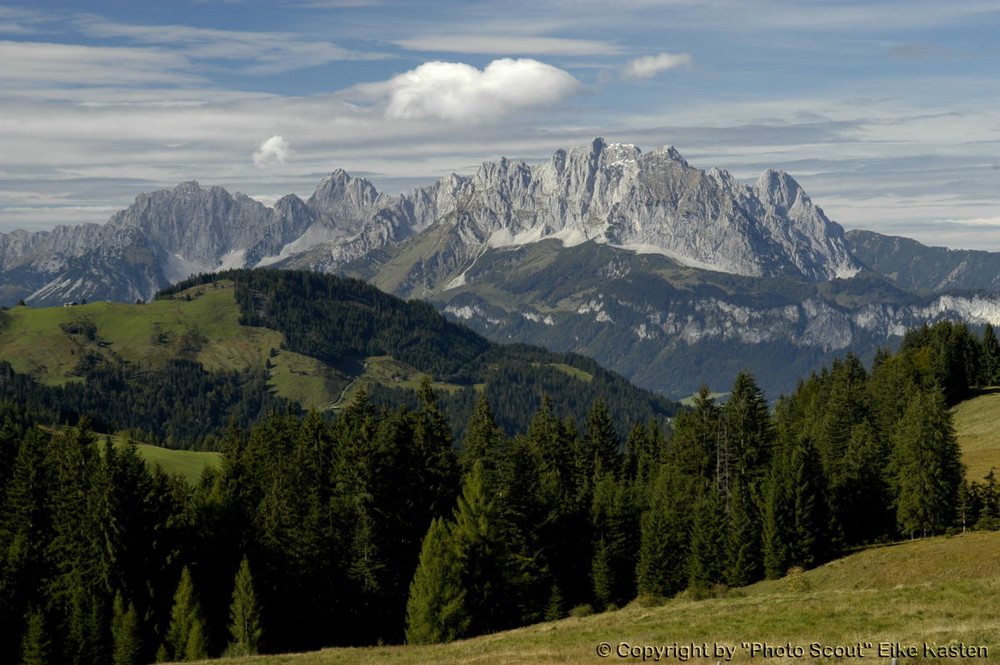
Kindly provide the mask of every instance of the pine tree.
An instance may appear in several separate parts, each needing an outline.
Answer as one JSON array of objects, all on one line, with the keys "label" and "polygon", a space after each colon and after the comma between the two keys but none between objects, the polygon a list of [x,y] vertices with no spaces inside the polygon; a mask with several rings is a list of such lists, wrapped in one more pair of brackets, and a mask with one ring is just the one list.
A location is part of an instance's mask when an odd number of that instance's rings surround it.
[{"label": "pine tree", "polygon": [[424,644],[448,642],[466,635],[470,624],[470,616],[466,606],[466,593],[462,585],[461,570],[451,530],[442,518],[434,518],[423,543],[417,568],[411,584],[407,610],[406,642],[412,644]]},{"label": "pine tree", "polygon": [[235,579],[232,601],[230,607],[230,624],[229,629],[231,641],[226,651],[226,656],[240,656],[255,655],[260,652],[260,645],[263,632],[260,619],[261,610],[257,598],[247,558],[243,557]]},{"label": "pine tree", "polygon": [[141,649],[140,625],[134,605],[130,602],[126,608],[120,592],[115,598],[112,619],[112,640],[113,644],[112,661],[113,665],[138,665]]},{"label": "pine tree", "polygon": [[167,657],[176,660],[190,661],[206,658],[208,649],[204,620],[200,604],[197,597],[189,570],[186,566],[182,570],[181,577],[175,594],[165,643]]}]

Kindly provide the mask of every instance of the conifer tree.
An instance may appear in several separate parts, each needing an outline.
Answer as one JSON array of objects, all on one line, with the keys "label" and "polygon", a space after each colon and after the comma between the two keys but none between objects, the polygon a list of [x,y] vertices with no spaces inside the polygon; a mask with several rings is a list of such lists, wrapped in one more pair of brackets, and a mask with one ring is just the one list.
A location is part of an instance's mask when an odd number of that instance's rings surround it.
[{"label": "conifer tree", "polygon": [[636,572],[638,594],[662,597],[670,597],[684,589],[688,579],[687,563],[690,544],[692,493],[690,486],[693,479],[682,474],[671,466],[662,465],[655,481],[651,484],[647,501],[648,505],[640,520],[640,542]]},{"label": "conifer tree", "polygon": [[205,630],[204,619],[189,570],[186,566],[182,570],[181,576],[175,595],[165,642],[167,657],[175,660],[190,661],[206,658],[208,649],[207,634]]},{"label": "conifer tree", "polygon": [[260,652],[260,645],[263,632],[260,617],[261,610],[257,598],[247,558],[244,555],[235,579],[234,588],[230,610],[230,624],[229,629],[231,640],[226,652],[227,656],[240,656],[255,655]]},{"label": "conifer tree", "polygon": [[725,538],[727,559],[726,579],[729,586],[745,586],[759,579],[763,563],[761,555],[761,527],[757,507],[752,500],[747,483],[738,477],[734,483],[729,510],[729,528]]},{"label": "conifer tree", "polygon": [[831,535],[831,517],[827,500],[827,485],[817,451],[808,439],[803,439],[795,443],[791,451],[789,471],[791,520],[789,558],[791,564],[810,568],[826,560],[830,556],[833,545]]},{"label": "conifer tree", "polygon": [[581,480],[592,489],[595,473],[607,472],[617,476],[620,465],[619,447],[620,443],[609,413],[603,399],[598,399],[592,406],[584,425],[584,434],[580,441],[580,468]]},{"label": "conifer tree", "polygon": [[716,482],[724,499],[728,500],[732,492],[734,476],[738,475],[754,485],[765,476],[772,453],[775,435],[774,426],[765,397],[750,372],[741,372],[736,378],[729,398],[722,410],[723,434],[717,454],[717,467]]},{"label": "conifer tree", "polygon": [[703,384],[694,398],[693,410],[679,413],[672,424],[673,434],[669,454],[670,461],[684,474],[716,479],[721,484],[722,477],[728,475],[729,458],[721,456],[720,439],[722,435],[721,411],[711,394],[707,385]]},{"label": "conifer tree", "polygon": [[762,541],[762,560],[765,576],[769,579],[777,579],[784,575],[789,566],[790,556],[790,540],[793,527],[793,518],[791,514],[789,483],[787,467],[784,463],[784,454],[776,456],[763,490]]},{"label": "conifer tree", "polygon": [[120,593],[116,595],[113,607],[112,624],[112,640],[113,644],[112,661],[113,665],[138,665],[141,649],[140,623],[134,606],[131,602],[126,606]]},{"label": "conifer tree", "polygon": [[625,447],[624,476],[639,487],[643,487],[654,479],[666,454],[666,448],[662,431],[654,421],[647,425],[639,423],[634,425],[627,438]]},{"label": "conifer tree", "polygon": [[895,480],[897,489],[896,515],[900,531],[910,536],[941,532],[951,523],[963,474],[959,451],[951,421],[951,415],[940,391],[919,394],[906,411],[895,432],[894,453]]},{"label": "conifer tree", "polygon": [[56,661],[51,652],[51,644],[46,631],[45,619],[42,612],[35,610],[28,615],[27,627],[22,643],[20,665],[54,665]]},{"label": "conifer tree", "polygon": [[1000,342],[998,342],[994,329],[991,323],[987,323],[984,328],[981,348],[980,385],[987,386],[995,386],[1000,379]]},{"label": "conifer tree", "polygon": [[488,475],[496,471],[499,464],[500,446],[503,439],[503,434],[497,425],[488,400],[485,394],[481,394],[477,400],[463,439],[460,460],[461,467],[465,473],[471,471],[476,461],[482,461]]},{"label": "conifer tree", "polygon": [[465,605],[468,616],[468,634],[472,635],[496,631],[507,627],[510,622],[506,606],[504,556],[499,514],[488,483],[483,463],[477,460],[465,480],[455,513],[451,534],[460,570],[461,585],[465,595]]},{"label": "conifer tree", "polygon": [[689,556],[688,561],[688,576],[689,584],[694,587],[708,587],[726,580],[726,555],[725,543],[727,524],[725,505],[720,492],[713,483],[708,483],[694,504]]},{"label": "conifer tree", "polygon": [[635,595],[636,541],[637,524],[633,496],[630,488],[618,480],[609,472],[598,477],[594,493],[591,510],[591,523],[595,541],[591,569],[591,577],[596,605],[599,610],[612,606],[620,606]]},{"label": "conifer tree", "polygon": [[434,518],[423,543],[417,568],[411,585],[407,609],[406,642],[412,644],[426,644],[451,641],[467,634],[470,619],[466,604],[466,593],[462,586],[461,569],[450,528],[442,518]]}]

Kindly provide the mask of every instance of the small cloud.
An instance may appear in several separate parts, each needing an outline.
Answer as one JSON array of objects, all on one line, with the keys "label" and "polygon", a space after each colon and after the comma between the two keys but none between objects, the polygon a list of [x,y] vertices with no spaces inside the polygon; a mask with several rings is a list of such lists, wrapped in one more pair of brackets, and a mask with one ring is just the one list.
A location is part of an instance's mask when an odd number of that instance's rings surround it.
[{"label": "small cloud", "polygon": [[622,76],[627,79],[646,79],[651,78],[666,70],[684,67],[689,68],[693,66],[694,60],[691,55],[685,53],[673,54],[664,52],[656,55],[639,57],[628,62],[622,71]]},{"label": "small cloud", "polygon": [[427,63],[382,83],[359,86],[358,90],[384,99],[385,116],[390,119],[433,119],[465,121],[475,121],[504,115],[522,109],[553,104],[582,89],[582,84],[566,71],[532,59],[515,59],[506,58],[493,61],[482,70],[468,64],[436,61]]},{"label": "small cloud", "polygon": [[275,135],[262,142],[253,155],[254,164],[259,168],[265,168],[274,164],[281,164],[285,163],[291,153],[291,145],[281,136]]}]

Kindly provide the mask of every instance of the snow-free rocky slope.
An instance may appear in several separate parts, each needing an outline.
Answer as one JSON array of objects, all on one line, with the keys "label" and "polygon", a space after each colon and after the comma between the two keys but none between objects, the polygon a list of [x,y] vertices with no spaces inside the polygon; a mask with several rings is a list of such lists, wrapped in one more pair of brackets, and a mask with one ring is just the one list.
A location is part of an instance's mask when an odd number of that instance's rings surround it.
[{"label": "snow-free rocky slope", "polygon": [[[596,139],[590,144],[556,152],[548,162],[534,165],[504,159],[486,163],[472,176],[448,175],[432,185],[396,197],[379,193],[371,183],[338,170],[323,180],[308,201],[290,194],[270,208],[246,196],[188,181],[171,190],[145,194],[105,224],[58,228],[50,232],[0,234],[0,305],[24,298],[30,305],[101,299],[136,301],[193,273],[240,267],[300,268],[359,276],[396,295],[425,298],[492,339],[523,341],[587,353],[647,387],[678,395],[693,391],[703,380],[722,390],[740,368],[754,369],[772,395],[832,355],[851,350],[864,354],[898,336],[906,327],[945,317],[1000,324],[997,300],[990,293],[934,294],[940,287],[993,288],[997,275],[978,275],[993,259],[942,255],[913,242],[862,232],[843,233],[788,174],[767,170],[752,184],[742,183],[725,171],[692,168],[672,146],[650,151]],[[931,261],[935,284],[915,283]]]}]

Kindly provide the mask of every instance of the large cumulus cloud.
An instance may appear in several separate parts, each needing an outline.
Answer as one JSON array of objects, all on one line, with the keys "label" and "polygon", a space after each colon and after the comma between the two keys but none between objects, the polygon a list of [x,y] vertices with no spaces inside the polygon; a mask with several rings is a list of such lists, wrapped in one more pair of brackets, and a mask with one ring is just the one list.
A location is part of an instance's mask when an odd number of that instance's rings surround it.
[{"label": "large cumulus cloud", "polygon": [[363,90],[382,99],[385,117],[395,120],[433,119],[470,122],[503,116],[523,109],[552,105],[581,90],[583,86],[577,79],[565,71],[537,60],[504,58],[492,61],[482,70],[464,63],[435,61],[426,63],[381,83],[365,85]]}]

